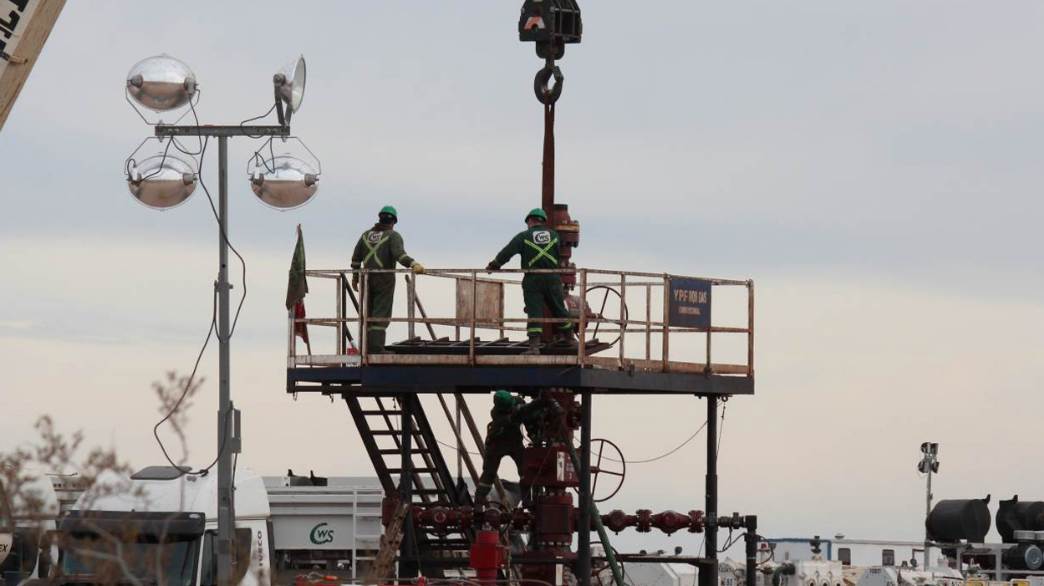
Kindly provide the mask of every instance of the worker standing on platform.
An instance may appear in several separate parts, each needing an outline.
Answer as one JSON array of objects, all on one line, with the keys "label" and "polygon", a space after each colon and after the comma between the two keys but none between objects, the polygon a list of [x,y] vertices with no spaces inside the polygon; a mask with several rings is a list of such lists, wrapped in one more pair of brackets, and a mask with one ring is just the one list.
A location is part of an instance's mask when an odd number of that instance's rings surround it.
[{"label": "worker standing on platform", "polygon": [[[521,256],[522,269],[559,269],[559,238],[557,232],[546,227],[547,216],[543,209],[537,208],[530,211],[526,218],[527,229],[515,236],[486,268],[490,270],[498,270],[516,254]],[[569,316],[564,301],[564,292],[560,274],[549,273],[533,274],[528,273],[523,277],[522,284],[526,314],[531,319],[543,319],[545,303],[553,318],[565,318]],[[542,322],[528,322],[527,329],[530,347],[522,354],[535,355],[540,353],[540,339],[544,331]],[[554,324],[557,331],[555,339],[575,347],[576,343],[572,322]]]},{"label": "worker standing on platform", "polygon": [[520,481],[523,476],[523,463],[524,449],[522,428],[524,424],[528,432],[533,433],[532,427],[545,404],[540,399],[528,404],[523,399],[503,390],[498,390],[494,395],[494,406],[491,412],[491,421],[487,427],[487,433],[484,444],[485,454],[475,497],[476,504],[485,502],[496,479],[501,461],[505,456],[510,457],[516,464]]},{"label": "worker standing on platform", "polygon": [[[424,267],[405,252],[402,236],[393,229],[397,222],[397,210],[392,206],[383,206],[378,215],[378,223],[362,234],[354,249],[351,264],[353,271],[352,288],[359,292],[360,273],[358,269],[394,269],[396,261],[406,268],[412,268],[414,273],[419,274],[424,273]],[[392,273],[368,274],[368,291],[364,292],[368,318],[390,318],[392,314],[396,274]],[[383,353],[386,339],[387,322],[369,322],[367,330],[367,354]]]}]

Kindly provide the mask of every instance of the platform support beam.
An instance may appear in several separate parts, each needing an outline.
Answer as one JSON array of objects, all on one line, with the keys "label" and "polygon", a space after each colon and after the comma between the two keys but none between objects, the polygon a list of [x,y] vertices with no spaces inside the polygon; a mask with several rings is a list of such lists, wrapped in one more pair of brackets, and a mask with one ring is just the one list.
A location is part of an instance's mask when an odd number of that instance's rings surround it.
[{"label": "platform support beam", "polygon": [[591,533],[591,505],[592,501],[590,469],[591,461],[592,393],[585,391],[582,395],[581,412],[580,465],[579,476],[580,482],[579,491],[578,542],[577,548],[578,558],[575,572],[579,581],[579,586],[591,586],[591,545],[590,541]]},{"label": "platform support beam", "polygon": [[718,524],[718,489],[717,466],[718,412],[717,405],[719,399],[715,396],[707,396],[707,438],[706,450],[707,454],[706,475],[706,496],[705,506],[708,523],[705,543],[706,547],[705,556],[711,563],[700,567],[699,586],[713,586],[717,584],[717,566],[718,542],[717,538]]}]

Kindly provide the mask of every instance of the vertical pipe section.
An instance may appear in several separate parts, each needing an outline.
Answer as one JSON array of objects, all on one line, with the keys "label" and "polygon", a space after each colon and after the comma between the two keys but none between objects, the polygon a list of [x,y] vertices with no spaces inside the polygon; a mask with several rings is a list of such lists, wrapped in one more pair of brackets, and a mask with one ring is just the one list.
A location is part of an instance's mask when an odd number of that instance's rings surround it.
[{"label": "vertical pipe section", "polygon": [[651,315],[652,291],[652,285],[646,285],[646,317],[645,315],[646,327],[645,354],[645,358],[647,361],[651,359]]},{"label": "vertical pipe section", "polygon": [[361,285],[360,306],[360,325],[359,338],[361,346],[360,350],[361,358],[361,364],[367,365],[369,354],[368,350],[369,342],[369,308],[370,302],[369,298],[370,294],[369,289],[369,273],[363,268],[361,268]]},{"label": "vertical pipe section", "polygon": [[752,280],[747,282],[748,290],[748,376],[754,377],[754,284]]},{"label": "vertical pipe section", "polygon": [[473,366],[476,362],[475,347],[476,328],[477,296],[477,272],[473,270],[471,273],[471,286],[470,331],[469,354],[469,364]]},{"label": "vertical pipe section", "polygon": [[745,555],[746,559],[745,568],[745,586],[756,586],[757,562],[756,557],[759,538],[757,534],[757,517],[753,515],[747,515],[744,520],[744,526],[746,530],[745,539]]},{"label": "vertical pipe section", "polygon": [[621,273],[620,278],[621,280],[620,285],[621,289],[620,294],[620,321],[619,361],[621,368],[624,364],[625,356],[625,340],[627,329],[627,324],[626,307],[626,290],[627,288],[626,275]]},{"label": "vertical pipe section", "polygon": [[705,557],[712,559],[717,559],[718,486],[717,469],[717,446],[718,430],[717,407],[718,398],[711,394],[707,399],[707,446],[706,495],[705,507],[708,523],[706,534],[706,550]]},{"label": "vertical pipe section", "polygon": [[717,441],[718,433],[717,410],[717,397],[712,395],[707,397],[707,445],[706,496],[705,506],[707,519],[706,536],[705,542],[706,546],[705,554],[706,562],[699,566],[698,586],[718,586],[717,556],[718,550],[717,546],[718,528],[717,493]]},{"label": "vertical pipe section", "polygon": [[337,340],[335,347],[338,355],[342,356],[346,354],[346,347],[344,331],[345,323],[344,325],[346,298],[345,286],[347,285],[344,279],[344,274],[340,273],[335,280],[338,293],[336,300],[336,313],[338,321],[335,328]]},{"label": "vertical pipe section", "polygon": [[591,530],[591,506],[592,502],[590,470],[591,462],[591,449],[592,395],[589,390],[583,392],[581,407],[581,434],[580,467],[579,474],[580,484],[579,488],[578,543],[577,548],[578,558],[576,573],[580,586],[591,586],[591,546],[590,542]]},{"label": "vertical pipe section", "polygon": [[580,301],[578,311],[578,344],[577,361],[578,365],[583,365],[586,361],[586,328],[587,324],[586,317],[587,300],[586,302],[587,286],[587,269],[581,269],[580,296]]},{"label": "vertical pipe section", "polygon": [[665,373],[669,370],[669,319],[670,297],[670,276],[665,274],[663,278],[663,328],[662,351],[662,368]]},{"label": "vertical pipe section", "polygon": [[407,283],[408,321],[408,339],[412,340],[416,337],[415,330],[415,318],[416,296],[416,278],[412,278],[407,274],[405,277]]},{"label": "vertical pipe section", "polygon": [[[399,489],[401,502],[412,503],[412,486],[413,468],[412,464],[413,420],[414,401],[418,400],[415,395],[405,393],[400,400],[401,414],[401,466],[399,484]],[[416,573],[417,558],[421,553],[415,548],[416,540],[414,535],[411,510],[404,519],[403,534],[400,550],[399,578],[413,578]]]},{"label": "vertical pipe section", "polygon": [[233,419],[230,392],[230,334],[228,263],[228,170],[227,137],[221,136],[219,140],[219,270],[217,286],[218,298],[219,380],[218,449],[218,585],[229,586],[234,575],[234,528],[235,518],[232,470],[232,455],[234,447],[231,441]]}]

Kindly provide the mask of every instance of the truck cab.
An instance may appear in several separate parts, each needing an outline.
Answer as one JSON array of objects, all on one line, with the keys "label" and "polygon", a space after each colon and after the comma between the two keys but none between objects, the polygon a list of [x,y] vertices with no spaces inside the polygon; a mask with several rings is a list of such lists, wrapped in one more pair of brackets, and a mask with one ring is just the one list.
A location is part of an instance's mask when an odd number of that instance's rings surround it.
[{"label": "truck cab", "polygon": [[[83,493],[73,508],[62,520],[59,529],[64,538],[59,582],[68,585],[101,583],[114,584],[123,583],[162,584],[172,586],[217,586],[217,474],[188,475],[169,465],[144,468],[128,478],[111,474]],[[264,483],[260,476],[250,470],[239,470],[234,479],[236,502],[234,584],[245,586],[271,586],[272,538],[269,524],[270,510]]]},{"label": "truck cab", "polygon": [[59,501],[50,478],[42,474],[29,480],[11,498],[12,502],[4,502],[6,491],[0,489],[0,583],[10,586],[16,586],[30,579],[47,577],[58,555],[58,547],[52,539],[60,512]]}]

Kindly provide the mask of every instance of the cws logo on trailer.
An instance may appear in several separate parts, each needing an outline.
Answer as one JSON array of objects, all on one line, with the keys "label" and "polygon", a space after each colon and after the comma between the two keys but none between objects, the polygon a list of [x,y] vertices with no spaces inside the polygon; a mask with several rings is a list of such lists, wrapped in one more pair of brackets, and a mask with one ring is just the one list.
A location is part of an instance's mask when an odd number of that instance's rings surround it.
[{"label": "cws logo on trailer", "polygon": [[321,522],[312,528],[309,536],[312,543],[316,545],[322,545],[330,543],[334,541],[335,530],[329,526],[329,524],[325,522]]}]

